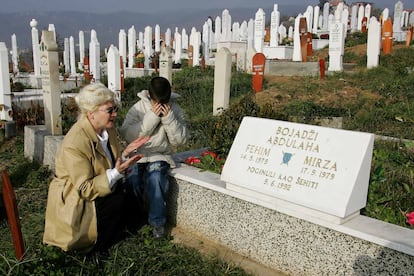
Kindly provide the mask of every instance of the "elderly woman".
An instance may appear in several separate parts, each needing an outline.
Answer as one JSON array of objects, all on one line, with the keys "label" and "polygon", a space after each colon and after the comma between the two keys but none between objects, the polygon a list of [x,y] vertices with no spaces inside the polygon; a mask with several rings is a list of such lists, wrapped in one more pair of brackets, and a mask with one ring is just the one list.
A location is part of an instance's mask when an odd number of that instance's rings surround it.
[{"label": "elderly woman", "polygon": [[55,176],[50,184],[48,194],[43,243],[59,247],[66,251],[70,250],[85,251],[105,251],[118,240],[123,231],[126,224],[126,198],[121,179],[126,169],[140,159],[141,155],[133,154],[136,150],[148,141],[150,137],[140,137],[133,141],[122,151],[121,145],[114,127],[118,109],[115,103],[114,93],[102,84],[94,83],[84,87],[75,98],[80,113],[77,121],[71,128],[64,138],[56,157],[55,164]]}]

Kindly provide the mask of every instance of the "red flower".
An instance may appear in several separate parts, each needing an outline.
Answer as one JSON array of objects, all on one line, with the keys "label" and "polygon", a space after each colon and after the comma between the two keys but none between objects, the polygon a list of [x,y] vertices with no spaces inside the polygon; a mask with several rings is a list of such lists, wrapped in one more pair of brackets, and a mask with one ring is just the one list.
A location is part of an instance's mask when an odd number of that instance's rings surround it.
[{"label": "red flower", "polygon": [[412,226],[414,226],[414,211],[408,214],[406,214],[407,219],[407,223],[411,225]]},{"label": "red flower", "polygon": [[214,152],[207,150],[205,151],[201,154],[201,157],[203,157],[207,155],[209,155],[214,159],[218,158],[217,157],[217,154]]},{"label": "red flower", "polygon": [[196,164],[201,163],[201,160],[199,158],[191,156],[192,157],[188,157],[185,162],[187,164],[192,165]]}]

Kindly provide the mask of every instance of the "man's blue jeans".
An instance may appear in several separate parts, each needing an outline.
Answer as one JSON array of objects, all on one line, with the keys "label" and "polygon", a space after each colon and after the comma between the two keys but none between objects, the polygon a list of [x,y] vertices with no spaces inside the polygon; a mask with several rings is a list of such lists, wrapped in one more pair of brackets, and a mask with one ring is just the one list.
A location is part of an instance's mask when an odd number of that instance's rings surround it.
[{"label": "man's blue jeans", "polygon": [[137,163],[128,168],[126,179],[127,192],[135,195],[139,208],[144,208],[144,198],[148,199],[149,207],[149,212],[148,221],[150,225],[154,227],[159,226],[164,226],[166,222],[166,205],[165,198],[169,189],[169,185],[168,170],[170,169],[170,165],[164,161],[154,161],[156,162],[144,163]]}]

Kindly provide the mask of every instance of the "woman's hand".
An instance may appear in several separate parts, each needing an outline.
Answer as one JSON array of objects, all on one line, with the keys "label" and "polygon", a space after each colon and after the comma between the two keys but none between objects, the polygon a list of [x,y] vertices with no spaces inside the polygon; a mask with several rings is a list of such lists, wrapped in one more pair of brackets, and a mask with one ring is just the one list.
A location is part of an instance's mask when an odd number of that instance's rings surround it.
[{"label": "woman's hand", "polygon": [[123,156],[126,158],[128,158],[129,155],[137,149],[146,143],[150,138],[149,136],[145,136],[143,137],[139,137],[133,141],[129,144],[127,146],[124,150],[123,152]]},{"label": "woman's hand", "polygon": [[121,158],[118,158],[116,162],[115,167],[120,174],[124,173],[124,172],[127,168],[135,163],[141,158],[144,156],[141,154],[137,154],[128,159],[123,162],[122,163]]},{"label": "woman's hand", "polygon": [[129,144],[127,146],[123,152],[122,155],[126,158],[128,158],[123,163],[121,159],[122,158],[118,158],[116,162],[115,167],[119,173],[123,173],[126,169],[140,159],[144,155],[140,154],[136,154],[129,158],[128,159],[129,155],[134,151],[146,143],[150,138],[149,136],[145,136],[143,137],[139,137],[133,141]]}]

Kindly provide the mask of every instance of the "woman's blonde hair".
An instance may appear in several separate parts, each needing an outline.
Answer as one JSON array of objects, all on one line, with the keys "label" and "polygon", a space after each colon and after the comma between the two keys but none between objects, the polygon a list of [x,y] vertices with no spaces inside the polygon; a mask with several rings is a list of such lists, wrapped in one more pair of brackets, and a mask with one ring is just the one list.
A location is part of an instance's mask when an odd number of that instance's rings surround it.
[{"label": "woman's blonde hair", "polygon": [[75,96],[75,100],[79,108],[78,120],[82,119],[82,118],[86,117],[87,112],[92,112],[96,111],[99,106],[104,104],[110,101],[115,103],[115,94],[109,89],[101,83],[93,83],[85,86],[81,89],[79,93]]}]

